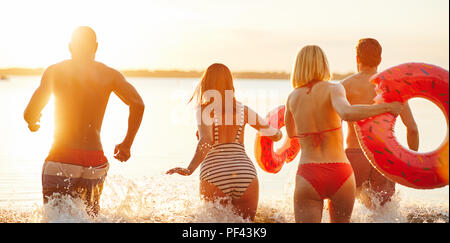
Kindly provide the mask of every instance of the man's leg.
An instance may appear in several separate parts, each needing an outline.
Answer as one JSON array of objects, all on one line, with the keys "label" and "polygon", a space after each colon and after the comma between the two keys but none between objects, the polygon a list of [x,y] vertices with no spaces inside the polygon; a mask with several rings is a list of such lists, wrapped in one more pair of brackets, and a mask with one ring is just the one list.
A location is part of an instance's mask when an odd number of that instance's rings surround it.
[{"label": "man's leg", "polygon": [[42,173],[42,186],[43,198],[44,204],[47,204],[52,198],[64,196],[68,195],[76,198],[78,180],[77,176],[81,174],[81,170],[74,169],[62,163],[49,161],[44,163]]},{"label": "man's leg", "polygon": [[370,189],[372,192],[374,199],[377,200],[380,206],[384,206],[387,202],[391,201],[392,196],[395,194],[395,182],[392,181],[388,179],[381,174],[375,169],[374,168],[369,179],[370,183]]},{"label": "man's leg", "polygon": [[354,172],[356,187],[358,188],[362,186],[369,178],[370,172],[373,167],[372,166],[365,156],[363,151],[360,149],[355,149],[351,148],[353,149],[346,149],[345,152]]},{"label": "man's leg", "polygon": [[109,164],[107,163],[97,167],[93,167],[85,168],[82,175],[79,186],[80,188],[80,195],[81,199],[85,202],[87,209],[88,214],[92,216],[97,216],[99,212],[100,208],[100,198],[103,190],[103,186],[107,175],[107,171],[109,170]]}]

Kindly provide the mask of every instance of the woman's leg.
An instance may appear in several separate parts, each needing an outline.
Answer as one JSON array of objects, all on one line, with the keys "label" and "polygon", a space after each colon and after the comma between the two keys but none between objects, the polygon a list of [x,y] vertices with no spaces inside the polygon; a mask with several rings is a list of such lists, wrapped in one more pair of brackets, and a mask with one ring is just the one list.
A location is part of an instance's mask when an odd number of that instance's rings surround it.
[{"label": "woman's leg", "polygon": [[251,219],[249,220],[254,221],[257,209],[259,197],[259,183],[257,178],[255,177],[251,183],[250,183],[245,192],[239,199],[234,199],[233,198],[232,203],[237,212],[241,215],[246,219]]},{"label": "woman's leg", "polygon": [[247,189],[243,195],[238,199],[234,199],[232,200],[218,188],[212,184],[206,181],[202,180],[200,182],[200,193],[205,200],[213,202],[219,200],[221,205],[225,206],[231,203],[236,211],[245,218],[249,219],[253,221],[256,214],[257,207],[259,198],[259,183],[256,177],[249,185]]},{"label": "woman's leg", "polygon": [[297,223],[320,223],[322,219],[323,201],[312,185],[305,179],[300,175],[296,175],[296,181],[294,195],[294,207],[295,219]]},{"label": "woman's leg", "polygon": [[225,206],[231,202],[231,199],[218,188],[216,186],[209,182],[204,180],[200,180],[200,195],[207,201],[214,202],[218,200],[223,206]]},{"label": "woman's leg", "polygon": [[330,220],[333,223],[346,223],[350,222],[350,219],[352,214],[356,193],[355,182],[355,178],[353,173],[344,183],[335,194],[331,197],[329,201],[329,206]]}]

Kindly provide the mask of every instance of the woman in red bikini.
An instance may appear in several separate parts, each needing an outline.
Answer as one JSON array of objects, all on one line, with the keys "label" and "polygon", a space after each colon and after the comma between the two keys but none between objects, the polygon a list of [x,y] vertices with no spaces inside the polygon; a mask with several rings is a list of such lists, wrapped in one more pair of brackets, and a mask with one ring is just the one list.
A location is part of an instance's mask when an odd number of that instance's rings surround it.
[{"label": "woman in red bikini", "polygon": [[345,89],[340,83],[327,82],[331,79],[327,58],[320,47],[312,45],[303,47],[298,53],[291,77],[292,85],[294,89],[287,99],[285,119],[287,133],[289,137],[298,137],[302,150],[296,181],[294,196],[294,209],[296,222],[322,222],[323,199],[329,199],[330,222],[349,222],[353,208],[355,197],[355,180],[352,168],[347,159],[343,145],[342,120],[349,121],[356,121],[387,112],[397,115],[403,107],[399,102],[370,105],[350,105],[346,98]]}]

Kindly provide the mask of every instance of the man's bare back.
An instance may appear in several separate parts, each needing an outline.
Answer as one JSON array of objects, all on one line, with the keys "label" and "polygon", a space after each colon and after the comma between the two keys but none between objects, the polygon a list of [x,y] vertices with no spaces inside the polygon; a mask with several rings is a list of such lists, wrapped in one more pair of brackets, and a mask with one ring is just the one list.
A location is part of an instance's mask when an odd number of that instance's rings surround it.
[{"label": "man's bare back", "polygon": [[118,75],[115,71],[100,63],[94,62],[87,64],[78,64],[71,61],[65,61],[51,67],[49,71],[53,93],[55,100],[55,135],[54,146],[59,147],[65,147],[83,150],[102,150],[102,146],[100,140],[100,134],[102,122],[110,94],[113,88],[114,79],[118,79]]},{"label": "man's bare back", "polygon": [[141,97],[132,85],[127,82],[121,73],[95,60],[95,55],[98,45],[94,31],[88,27],[79,27],[74,32],[69,48],[72,55],[72,59],[52,65],[43,74],[40,85],[33,95],[24,113],[24,117],[31,131],[38,131],[41,113],[53,93],[55,100],[55,129],[53,150],[67,149],[89,151],[103,151],[100,137],[100,133],[104,115],[111,92],[115,93],[124,103],[130,107],[130,114],[128,120],[128,129],[127,134],[123,142],[116,146],[114,153],[116,158],[121,161],[127,161],[130,156],[130,150],[141,122],[144,110],[144,104]]},{"label": "man's bare back", "polygon": [[[342,83],[346,91],[347,98],[350,104],[372,104],[376,94],[374,90],[375,86],[369,82],[371,76],[376,72],[370,72],[368,73],[364,72],[360,72],[353,75],[342,81]],[[354,128],[354,122],[348,122],[348,134],[346,144],[347,142],[347,148],[360,148],[360,146]]]},{"label": "man's bare back", "polygon": [[36,106],[32,101],[24,114],[26,119],[32,121],[32,116],[36,117],[36,113],[40,111],[43,104],[48,102],[51,94],[54,94],[55,104],[55,130],[53,148],[59,148],[98,151],[102,151],[102,146],[100,138],[100,133],[104,115],[111,92],[115,92],[120,97],[127,103],[143,104],[138,94],[119,72],[101,63],[95,61],[89,62],[76,62],[72,60],[67,60],[51,66],[45,72],[41,80],[41,84],[32,99],[36,99]]},{"label": "man's bare back", "polygon": [[141,123],[144,111],[144,104],[140,96],[133,86],[127,82],[121,73],[94,60],[98,45],[95,32],[90,27],[82,26],[74,30],[69,47],[72,59],[55,64],[46,69],[43,75],[39,86],[34,93],[24,113],[24,118],[32,132],[38,131],[41,112],[49,101],[52,94],[55,100],[55,126],[53,146],[44,164],[42,172],[42,188],[44,204],[48,203],[50,199],[64,195],[82,199],[86,205],[87,212],[91,215],[97,215],[100,209],[100,197],[109,166],[108,161],[104,154],[100,136],[103,119],[110,95],[113,91],[125,104],[129,106],[130,114],[128,118],[128,131],[123,141],[115,147],[114,153],[117,160],[124,162],[130,158],[130,150]]}]

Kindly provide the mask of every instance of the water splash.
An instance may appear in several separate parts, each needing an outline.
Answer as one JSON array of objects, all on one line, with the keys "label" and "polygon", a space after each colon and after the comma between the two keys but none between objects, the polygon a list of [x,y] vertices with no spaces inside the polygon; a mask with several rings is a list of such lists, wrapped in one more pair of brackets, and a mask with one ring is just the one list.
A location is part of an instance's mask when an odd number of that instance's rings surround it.
[{"label": "water splash", "polygon": [[[50,200],[44,208],[41,202],[36,202],[33,206],[20,208],[9,207],[0,209],[0,222],[49,222],[53,223],[64,222],[82,222],[87,223],[116,222],[203,223],[242,223],[249,222],[234,212],[230,206],[224,206],[219,203],[209,203],[200,199],[199,194],[198,180],[195,176],[187,177],[161,175],[148,178],[131,179],[121,176],[107,176],[100,204],[101,208],[99,215],[95,219],[89,216],[84,205],[81,201],[65,197]],[[401,192],[397,192],[390,203],[371,211],[357,201],[352,215],[351,222],[448,222],[448,205],[431,202],[405,200]],[[271,198],[261,197],[255,221],[260,222],[287,223],[295,222],[292,199],[293,185],[291,184],[286,186],[284,198]],[[329,222],[329,215],[326,205],[323,214],[323,222]]]}]

